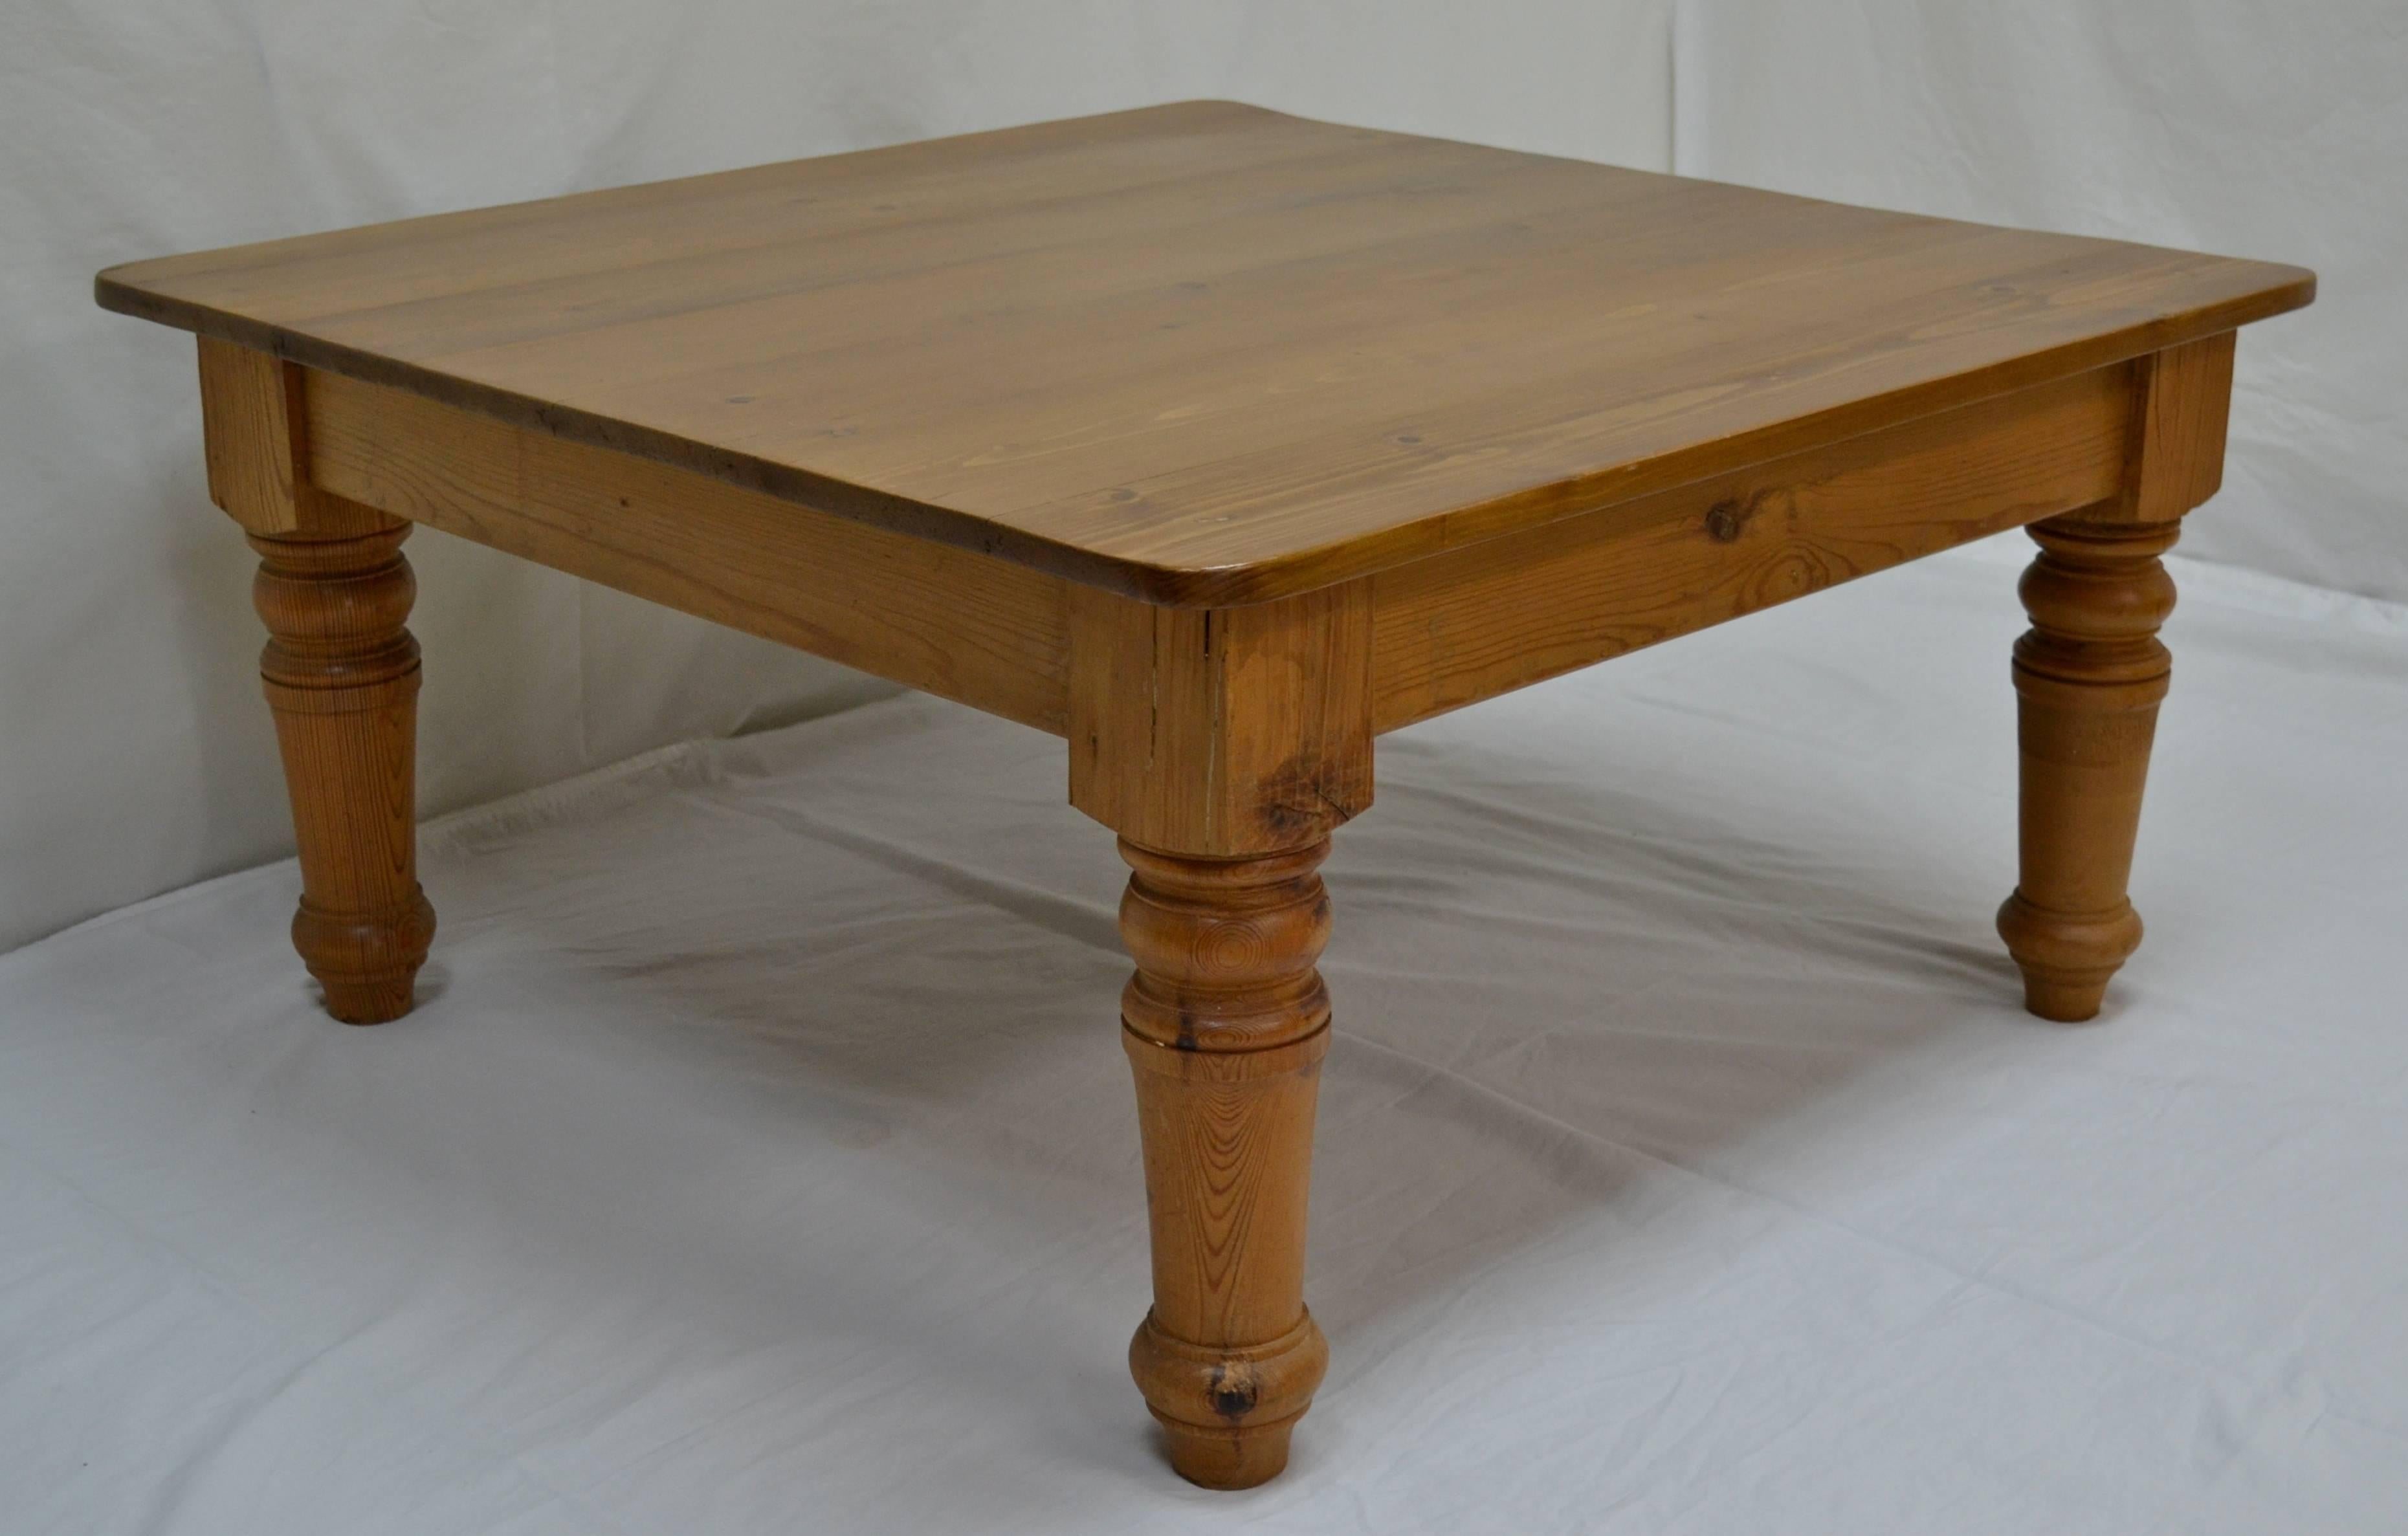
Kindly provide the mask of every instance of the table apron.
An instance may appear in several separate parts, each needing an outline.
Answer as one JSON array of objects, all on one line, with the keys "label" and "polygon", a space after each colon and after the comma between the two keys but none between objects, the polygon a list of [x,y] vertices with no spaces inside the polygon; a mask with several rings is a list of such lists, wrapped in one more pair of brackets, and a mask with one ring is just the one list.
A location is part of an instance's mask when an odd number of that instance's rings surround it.
[{"label": "table apron", "polygon": [[2139,364],[2104,367],[1410,563],[1373,575],[1374,727],[1383,732],[1961,543],[2115,497],[2124,482]]},{"label": "table apron", "polygon": [[[1370,577],[1373,729],[1388,730],[1974,538],[2116,497],[2125,482],[2136,399],[2149,359],[2097,369],[1390,568]],[[1072,612],[1067,580],[985,553],[870,526],[679,467],[509,424],[391,388],[314,370],[306,372],[308,478],[322,491],[1060,735],[1068,733]]]},{"label": "table apron", "polygon": [[314,370],[307,375],[308,475],[320,490],[1055,734],[1067,732],[1068,656],[1063,579],[981,553],[881,529],[677,467],[523,428],[390,388]]}]

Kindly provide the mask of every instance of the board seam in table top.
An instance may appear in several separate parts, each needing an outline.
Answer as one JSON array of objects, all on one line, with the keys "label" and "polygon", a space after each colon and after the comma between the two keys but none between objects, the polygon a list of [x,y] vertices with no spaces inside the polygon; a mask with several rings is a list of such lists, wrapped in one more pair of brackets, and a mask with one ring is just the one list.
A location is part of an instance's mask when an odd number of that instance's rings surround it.
[{"label": "board seam in table top", "polygon": [[[1236,606],[1295,595],[1783,456],[2212,336],[2310,302],[2315,276],[2298,268],[2202,257],[2196,268],[2157,266],[2188,283],[2205,272],[2216,293],[2200,302],[2117,323],[2121,310],[2088,333],[1855,396],[1827,397],[1815,408],[1517,484],[1510,477],[1533,468],[1518,463],[1480,489],[1511,488],[1408,516],[1245,558],[1219,559],[1104,549],[1004,520],[1023,511],[1092,528],[1082,498],[1135,499],[1113,481],[1020,508],[1006,502],[984,512],[811,467],[793,453],[774,458],[618,415],[541,397],[311,332],[308,324],[271,319],[141,285],[142,262],[101,272],[94,284],[102,307],[267,352],[302,366],[406,392],[511,425],[652,460],[865,524],[970,550],[1166,607]],[[1189,508],[1246,492],[1168,476],[1167,508],[1148,507],[1159,542],[1175,543]],[[1316,467],[1307,459],[1300,490],[1263,494],[1254,509],[1310,510]],[[1387,494],[1384,466],[1370,465],[1354,495],[1369,501]],[[1316,159],[1309,138],[1287,140],[1279,160],[1294,164]],[[1164,468],[1195,477],[1222,460],[1191,456]],[[735,188],[746,172],[684,179]],[[1437,153],[1445,141],[1375,136]],[[1546,159],[1498,152],[1502,168]],[[2068,252],[2116,243],[2067,239]],[[1606,188],[1612,197],[1633,197],[1627,181]],[[1812,200],[1780,199],[1791,217]],[[1052,133],[1100,119],[1037,126]],[[971,136],[996,142],[1030,129]],[[1868,211],[1866,229],[1878,233],[1880,215]],[[1672,188],[1684,179],[1650,178]]]}]

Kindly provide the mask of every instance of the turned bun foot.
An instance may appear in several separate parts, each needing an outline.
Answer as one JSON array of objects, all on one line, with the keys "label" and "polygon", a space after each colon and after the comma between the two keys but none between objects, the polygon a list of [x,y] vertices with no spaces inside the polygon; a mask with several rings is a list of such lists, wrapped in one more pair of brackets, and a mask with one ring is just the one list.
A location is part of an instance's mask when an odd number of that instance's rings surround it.
[{"label": "turned bun foot", "polygon": [[345,1024],[368,1025],[389,1022],[408,1012],[413,1005],[415,977],[426,957],[436,925],[434,910],[414,880],[406,901],[400,908],[349,918],[317,910],[305,896],[291,925],[294,947],[323,991],[325,1011]]},{"label": "turned bun foot", "polygon": [[1250,1488],[1275,1477],[1286,1465],[1292,1430],[1327,1368],[1327,1343],[1308,1313],[1285,1336],[1257,1346],[1230,1348],[1198,1345],[1166,1333],[1151,1313],[1133,1337],[1129,1357],[1131,1371],[1164,1433],[1173,1469],[1192,1483],[1216,1489]]},{"label": "turned bun foot", "polygon": [[2102,913],[2080,914],[2053,912],[2032,903],[2018,891],[2003,903],[1998,915],[1998,929],[2024,975],[2028,1011],[2053,1022],[2087,1022],[2100,1011],[2109,981],[2142,940],[2142,920],[2128,900]]},{"label": "turned bun foot", "polygon": [[2089,1022],[2101,1011],[2112,969],[2083,976],[2049,976],[2028,969],[2024,972],[2026,1010],[2036,1016],[2051,1022],[2072,1024]]}]

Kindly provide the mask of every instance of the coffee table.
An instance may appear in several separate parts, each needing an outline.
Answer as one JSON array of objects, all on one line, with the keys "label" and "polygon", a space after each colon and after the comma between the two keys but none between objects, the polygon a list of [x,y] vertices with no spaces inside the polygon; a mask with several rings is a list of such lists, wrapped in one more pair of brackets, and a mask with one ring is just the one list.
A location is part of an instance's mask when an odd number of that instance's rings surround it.
[{"label": "coffee table", "polygon": [[1305,121],[1232,103],[1186,103],[142,262],[99,275],[102,305],[197,333],[209,489],[263,558],[254,591],[305,886],[293,938],[336,1018],[365,1025],[403,1015],[436,923],[414,875],[411,525],[427,524],[1063,736],[1069,802],[1116,834],[1131,872],[1119,922],[1136,966],[1120,1008],[1140,1109],[1155,1291],[1129,1359],[1178,1471],[1209,1486],[1250,1486],[1279,1472],[1328,1354],[1302,1299],[1309,1153],[1331,1005],[1315,966],[1331,921],[1319,868],[1333,828],[1369,807],[1381,732],[2017,524],[2038,540],[2012,673],[2020,696],[2021,875],[1998,921],[2039,1015],[2086,1020],[2142,933],[2125,891],[2167,652],[2155,637],[2174,598],[2159,556],[2219,481],[2236,326],[2308,303],[2315,279],[2300,268],[1882,212],[1700,181]]}]

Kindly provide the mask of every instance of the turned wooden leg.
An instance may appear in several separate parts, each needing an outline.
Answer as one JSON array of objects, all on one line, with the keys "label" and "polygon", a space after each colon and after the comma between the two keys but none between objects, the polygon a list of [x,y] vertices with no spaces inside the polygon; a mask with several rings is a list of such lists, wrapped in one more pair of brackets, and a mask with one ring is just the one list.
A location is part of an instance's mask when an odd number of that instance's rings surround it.
[{"label": "turned wooden leg", "polygon": [[2108,981],[2141,941],[2142,923],[2126,895],[2157,713],[2169,683],[2170,656],[2156,634],[2175,603],[2174,588],[2158,557],[2176,541],[2179,524],[2094,522],[2060,517],[2029,529],[2042,549],[2018,588],[2033,626],[2014,647],[2014,678],[2019,696],[2021,822],[2019,884],[1999,912],[1998,928],[2025,976],[2028,1008],[2043,1018],[2076,1023],[2098,1013]]},{"label": "turned wooden leg", "polygon": [[1121,929],[1138,968],[1123,997],[1124,1043],[1134,1065],[1153,1239],[1154,1305],[1130,1345],[1131,1372],[1166,1433],[1174,1468],[1192,1482],[1218,1489],[1254,1486],[1285,1467],[1291,1432],[1326,1371],[1328,1347],[1302,1301],[1308,1181],[1319,1066],[1329,1041],[1327,995],[1314,965],[1328,935],[1328,902],[1316,869],[1328,850],[1326,838],[1292,852],[1259,857],[1192,858],[1121,841],[1133,874],[1121,908]]},{"label": "turned wooden leg", "polygon": [[1315,966],[1328,935],[1328,902],[1318,873],[1332,829],[1370,805],[1372,786],[1371,603],[1368,580],[1228,609],[1166,609],[1086,587],[1068,595],[1070,803],[1117,833],[1131,875],[1119,920],[1137,971],[1124,992],[1122,1039],[1135,1069],[1153,1246],[1154,1304],[1130,1346],[1130,1367],[1182,1475],[1209,1487],[1261,1485],[1285,1467],[1292,1430],[1326,1371],[1327,1345],[1301,1297],[1310,1160],[1319,1068],[1329,1040],[1329,1000]]},{"label": "turned wooden leg", "polygon": [[254,602],[271,635],[261,658],[265,695],[273,710],[295,828],[304,891],[292,928],[295,948],[323,988],[328,1012],[349,1024],[372,1024],[400,1017],[411,1007],[413,979],[428,951],[436,918],[415,878],[413,763],[415,702],[420,682],[419,647],[404,626],[414,595],[414,578],[398,548],[409,529],[406,524],[349,537],[250,536],[263,561],[254,584]]}]

